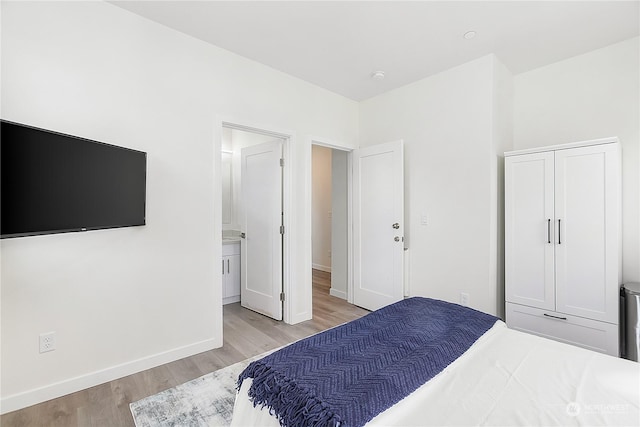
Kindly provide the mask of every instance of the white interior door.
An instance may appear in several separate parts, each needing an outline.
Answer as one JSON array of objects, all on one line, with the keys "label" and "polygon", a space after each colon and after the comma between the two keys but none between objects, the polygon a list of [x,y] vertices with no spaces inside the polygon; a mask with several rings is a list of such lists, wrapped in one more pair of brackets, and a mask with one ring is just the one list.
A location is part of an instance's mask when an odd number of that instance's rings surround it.
[{"label": "white interior door", "polygon": [[353,303],[369,310],[374,310],[403,299],[404,266],[404,192],[403,147],[402,141],[396,141],[355,150],[353,158],[354,188],[353,208],[354,244],[354,282]]},{"label": "white interior door", "polygon": [[282,169],[280,162],[282,155],[282,141],[278,140],[241,149],[241,195],[243,204],[241,224],[244,239],[241,243],[241,305],[277,320],[282,320],[282,303],[280,297],[282,290],[282,237],[280,230],[282,223]]}]

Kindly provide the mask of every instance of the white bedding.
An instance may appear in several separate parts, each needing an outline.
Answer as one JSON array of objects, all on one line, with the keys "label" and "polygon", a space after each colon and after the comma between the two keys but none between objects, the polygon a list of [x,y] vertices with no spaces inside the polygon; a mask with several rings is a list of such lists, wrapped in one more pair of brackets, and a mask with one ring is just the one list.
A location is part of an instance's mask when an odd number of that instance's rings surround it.
[{"label": "white bedding", "polygon": [[[508,329],[503,322],[496,322],[471,348],[439,374],[408,396],[370,421],[366,426],[441,426],[498,425],[505,426],[526,425],[571,426],[575,425],[640,426],[640,364]],[[251,380],[245,380],[236,398],[232,426],[279,426],[277,419],[265,408],[254,408],[247,395]]]}]

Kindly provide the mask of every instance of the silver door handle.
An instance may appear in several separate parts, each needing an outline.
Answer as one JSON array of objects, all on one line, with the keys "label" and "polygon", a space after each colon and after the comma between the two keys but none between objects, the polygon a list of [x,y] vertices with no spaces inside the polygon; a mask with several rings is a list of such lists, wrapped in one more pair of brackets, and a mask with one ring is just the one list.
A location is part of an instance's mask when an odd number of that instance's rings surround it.
[{"label": "silver door handle", "polygon": [[551,241],[550,232],[551,223],[551,219],[548,219],[548,242],[550,245]]},{"label": "silver door handle", "polygon": [[230,270],[229,265],[230,261],[231,260],[227,259],[227,273],[230,273]]},{"label": "silver door handle", "polygon": [[225,273],[224,268],[224,258],[222,261],[222,275],[226,274]]},{"label": "silver door handle", "polygon": [[394,229],[399,229],[399,222],[398,224],[397,222],[393,224],[392,227]]},{"label": "silver door handle", "polygon": [[396,236],[395,235],[394,240],[395,242],[399,242],[400,241],[400,237]]},{"label": "silver door handle", "polygon": [[243,239],[247,238],[246,237],[246,235],[243,231],[241,234],[240,232],[240,237]]},{"label": "silver door handle", "polygon": [[558,244],[561,244],[561,221],[562,220],[558,219]]}]

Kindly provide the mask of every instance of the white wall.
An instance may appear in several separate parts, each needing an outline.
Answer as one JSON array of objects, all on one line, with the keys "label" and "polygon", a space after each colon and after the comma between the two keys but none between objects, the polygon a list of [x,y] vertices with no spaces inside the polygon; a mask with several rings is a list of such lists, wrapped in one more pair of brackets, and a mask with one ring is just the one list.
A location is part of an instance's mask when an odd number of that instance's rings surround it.
[{"label": "white wall", "polygon": [[235,214],[237,210],[236,206],[237,194],[234,194],[234,186],[235,180],[233,176],[234,169],[232,165],[233,158],[232,143],[232,129],[223,127],[221,135],[221,175],[222,189],[221,212],[222,231],[231,230],[238,230],[238,225],[234,222],[236,219]]},{"label": "white wall", "polygon": [[[357,103],[154,23],[104,2],[2,2],[2,118],[148,152],[147,226],[141,227],[2,240],[1,244],[2,412],[8,411],[217,346],[222,344],[221,285],[217,260],[221,255],[219,156],[221,133],[216,116],[232,117],[273,128],[290,129],[295,135],[291,150],[293,175],[307,177],[304,165],[310,155],[310,135],[321,135],[331,140],[357,141]],[[291,295],[293,321],[310,317],[309,253],[310,229],[306,208],[308,179],[300,179],[292,184],[292,281],[305,290]],[[57,351],[38,354],[38,334],[50,331],[57,332]]]},{"label": "white wall", "polygon": [[515,128],[514,149],[521,149],[614,136],[619,138],[622,149],[622,248],[623,254],[622,281],[640,281],[640,94],[639,37],[628,40],[528,72],[517,75],[514,80],[515,90]]},{"label": "white wall", "polygon": [[331,195],[332,214],[331,223],[331,248],[332,252],[331,263],[331,285],[330,294],[343,299],[347,299],[347,291],[349,267],[348,237],[349,229],[348,225],[349,223],[348,197],[349,169],[348,165],[349,153],[346,151],[331,149],[331,176],[332,180]]},{"label": "white wall", "polygon": [[312,147],[312,256],[313,268],[324,271],[331,272],[331,257],[330,253],[332,246],[332,228],[331,224],[332,200],[332,177],[331,173],[332,167],[332,149],[314,144]]},{"label": "white wall", "polygon": [[[411,254],[409,294],[459,302],[461,291],[469,293],[471,306],[490,313],[501,313],[503,302],[500,298],[496,254],[497,205],[500,190],[497,181],[497,150],[503,143],[496,143],[498,130],[509,129],[509,125],[495,125],[494,120],[504,120],[495,113],[503,110],[506,101],[497,97],[496,82],[508,82],[508,74],[492,54],[363,102],[360,109],[360,144],[364,146],[400,139],[405,140],[405,238]],[[421,225],[421,216],[426,216],[428,225]]]},{"label": "white wall", "polygon": [[495,57],[493,63],[493,105],[492,136],[493,146],[490,150],[490,214],[491,224],[489,229],[490,249],[490,272],[489,283],[496,283],[498,306],[497,314],[503,318],[505,309],[504,302],[504,152],[513,150],[513,98],[514,94],[512,73]]}]

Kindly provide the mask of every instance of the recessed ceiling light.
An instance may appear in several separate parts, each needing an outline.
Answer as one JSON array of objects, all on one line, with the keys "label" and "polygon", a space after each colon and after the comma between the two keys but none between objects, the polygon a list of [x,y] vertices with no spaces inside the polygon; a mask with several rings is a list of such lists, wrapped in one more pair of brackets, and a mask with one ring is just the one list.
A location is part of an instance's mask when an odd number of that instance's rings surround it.
[{"label": "recessed ceiling light", "polygon": [[476,36],[476,32],[474,31],[469,31],[465,33],[464,32],[463,38],[464,36],[464,39],[468,40],[472,39]]},{"label": "recessed ceiling light", "polygon": [[375,80],[383,80],[385,77],[385,72],[383,71],[376,71],[371,74],[371,78]]}]

